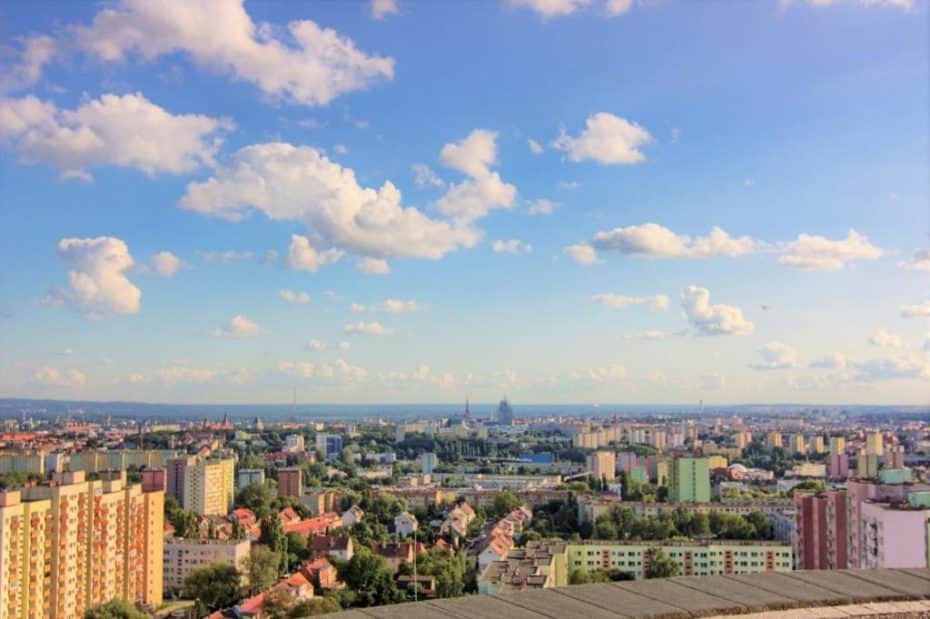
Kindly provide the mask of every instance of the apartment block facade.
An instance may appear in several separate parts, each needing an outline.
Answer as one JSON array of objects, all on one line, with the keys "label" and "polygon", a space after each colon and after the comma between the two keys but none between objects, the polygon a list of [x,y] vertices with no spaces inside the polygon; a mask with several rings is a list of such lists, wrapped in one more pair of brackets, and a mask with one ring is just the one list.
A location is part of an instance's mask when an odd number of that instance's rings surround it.
[{"label": "apartment block facade", "polygon": [[670,485],[670,500],[675,503],[691,502],[696,503],[707,503],[711,501],[710,475],[710,461],[706,458],[683,458],[676,459],[672,467]]},{"label": "apartment block facade", "polygon": [[205,459],[197,457],[186,457],[169,460],[167,468],[167,494],[176,498],[184,509],[190,510],[202,515],[227,515],[233,506],[236,482],[235,469],[236,462],[233,458]]},{"label": "apartment block facade", "polygon": [[180,591],[185,577],[193,570],[204,567],[216,562],[232,565],[244,569],[245,563],[249,557],[251,544],[249,540],[191,540],[179,538],[171,538],[165,541],[163,569],[164,579],[164,591],[174,593]]},{"label": "apartment block facade", "polygon": [[0,494],[0,597],[0,619],[68,619],[81,616],[87,608],[116,598],[154,608],[162,603],[162,571],[164,535],[164,492],[142,492],[141,485],[126,485],[124,471],[109,475],[104,480],[86,481],[83,472],[57,474],[51,484]]}]

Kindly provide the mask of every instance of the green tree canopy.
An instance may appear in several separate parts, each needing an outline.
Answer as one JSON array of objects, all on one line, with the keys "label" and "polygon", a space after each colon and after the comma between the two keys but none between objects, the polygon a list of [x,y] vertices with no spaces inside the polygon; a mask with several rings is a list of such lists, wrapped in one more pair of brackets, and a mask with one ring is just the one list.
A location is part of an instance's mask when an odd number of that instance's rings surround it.
[{"label": "green tree canopy", "polygon": [[84,619],[147,619],[148,615],[138,610],[133,606],[122,600],[113,600],[104,604],[98,605],[86,610],[83,615]]},{"label": "green tree canopy", "polygon": [[232,606],[238,602],[243,596],[241,584],[241,575],[237,567],[226,563],[217,562],[207,566],[193,570],[185,577],[182,588],[182,594],[183,598],[199,600],[210,612]]},{"label": "green tree canopy", "polygon": [[653,547],[646,550],[645,557],[648,563],[645,573],[645,578],[649,579],[654,578],[663,578],[677,576],[680,572],[680,567],[678,563],[673,560],[659,547]]}]

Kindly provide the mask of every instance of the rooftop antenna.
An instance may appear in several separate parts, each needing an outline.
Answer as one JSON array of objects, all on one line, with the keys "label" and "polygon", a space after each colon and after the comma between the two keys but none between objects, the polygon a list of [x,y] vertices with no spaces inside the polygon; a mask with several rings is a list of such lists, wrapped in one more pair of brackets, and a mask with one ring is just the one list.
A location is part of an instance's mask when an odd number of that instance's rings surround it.
[{"label": "rooftop antenna", "polygon": [[704,404],[702,398],[699,402],[700,414],[702,417],[704,414]]}]

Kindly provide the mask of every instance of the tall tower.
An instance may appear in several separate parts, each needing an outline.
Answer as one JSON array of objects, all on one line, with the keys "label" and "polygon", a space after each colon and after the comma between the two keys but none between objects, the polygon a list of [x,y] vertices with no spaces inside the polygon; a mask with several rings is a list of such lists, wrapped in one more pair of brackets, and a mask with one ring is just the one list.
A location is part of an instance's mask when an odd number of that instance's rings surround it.
[{"label": "tall tower", "polygon": [[466,402],[464,414],[464,418],[466,421],[471,420],[471,416],[469,404],[469,400],[470,399],[466,398]]}]

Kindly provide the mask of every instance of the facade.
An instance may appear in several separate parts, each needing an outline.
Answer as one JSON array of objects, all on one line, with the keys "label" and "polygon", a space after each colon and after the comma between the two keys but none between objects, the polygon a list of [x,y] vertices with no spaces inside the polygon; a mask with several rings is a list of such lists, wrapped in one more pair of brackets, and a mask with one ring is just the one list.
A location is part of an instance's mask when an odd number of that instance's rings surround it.
[{"label": "facade", "polygon": [[846,498],[846,491],[830,491],[819,494],[797,494],[794,499],[797,506],[795,544],[795,556],[798,569],[845,569],[847,565],[847,542],[848,536]]},{"label": "facade", "polygon": [[299,497],[303,495],[303,470],[299,467],[287,467],[278,469],[277,476],[278,485],[277,488],[277,493],[279,497],[288,497],[286,496]]},{"label": "facade", "polygon": [[314,516],[318,516],[328,512],[332,512],[337,510],[342,496],[340,492],[333,490],[322,488],[316,488],[314,489],[309,489],[299,497],[300,503],[306,506],[312,512]]},{"label": "facade", "polygon": [[841,436],[834,436],[830,438],[830,454],[835,455],[844,454],[846,447],[846,441],[845,437]]},{"label": "facade", "polygon": [[166,470],[163,468],[147,468],[142,471],[142,486],[143,492],[153,492],[158,491],[165,492],[166,488]]},{"label": "facade", "polygon": [[51,484],[0,494],[0,595],[0,619],[25,619],[35,617],[66,619],[80,616],[91,606],[117,599],[154,608],[162,604],[162,558],[164,539],[164,492],[143,493],[140,485],[125,485],[125,472],[116,473],[101,481],[86,481],[82,471],[57,475]]},{"label": "facade", "polygon": [[513,548],[503,560],[490,562],[478,577],[478,589],[480,594],[498,594],[534,588],[547,588],[566,585],[572,570],[600,571],[617,570],[629,573],[638,579],[643,578],[648,565],[648,549],[659,547],[673,560],[679,564],[681,575],[747,574],[766,572],[788,572],[792,570],[793,554],[790,545],[773,542],[744,542],[734,541],[727,543],[677,542],[642,542],[638,543],[590,540],[582,542],[550,541],[529,541],[524,548]]},{"label": "facade", "polygon": [[183,508],[201,515],[227,515],[232,508],[235,494],[235,460],[231,458],[217,459],[205,459],[198,457],[188,457],[169,460],[167,470],[167,494],[176,498]]},{"label": "facade", "polygon": [[807,446],[803,435],[799,434],[793,434],[790,439],[789,444],[789,450],[792,455],[805,455],[807,451]]},{"label": "facade", "polygon": [[513,426],[513,410],[506,398],[500,401],[497,411],[497,422],[502,425]]},{"label": "facade", "polygon": [[184,579],[191,571],[208,565],[215,562],[233,565],[242,568],[250,555],[250,548],[251,544],[249,540],[189,540],[181,538],[171,538],[165,541],[163,569],[164,579],[164,589],[166,593],[177,593],[181,589]]},{"label": "facade", "polygon": [[432,474],[439,462],[436,454],[431,452],[421,454],[420,458],[421,462],[421,472],[426,475]]},{"label": "facade", "polygon": [[264,485],[266,478],[264,469],[240,469],[237,474],[237,490],[256,483]]},{"label": "facade", "polygon": [[597,451],[587,456],[586,467],[592,478],[596,480],[600,480],[613,481],[616,477],[616,457],[613,451]]},{"label": "facade", "polygon": [[396,535],[400,537],[405,537],[413,534],[418,528],[418,520],[414,515],[408,512],[403,512],[394,518],[394,527]]},{"label": "facade", "polygon": [[673,463],[670,485],[670,500],[675,503],[691,502],[698,503],[707,503],[711,501],[710,477],[709,459],[705,458],[679,458]]},{"label": "facade", "polygon": [[830,479],[838,480],[847,478],[849,474],[849,466],[848,457],[845,453],[839,452],[841,453],[832,453],[829,457],[829,475]]},{"label": "facade", "polygon": [[305,440],[302,435],[294,434],[285,436],[285,443],[282,450],[289,453],[297,453],[305,451]]},{"label": "facade", "polygon": [[883,435],[879,432],[875,432],[866,434],[866,453],[879,456],[883,455],[884,449],[884,444]]},{"label": "facade", "polygon": [[317,433],[315,440],[315,448],[322,454],[324,459],[329,461],[337,459],[340,455],[343,448],[343,441],[342,436],[328,433]]},{"label": "facade", "polygon": [[893,505],[888,503],[865,502],[861,507],[860,542],[860,567],[865,569],[886,568],[928,568],[928,548],[927,537],[930,518],[930,508],[914,507],[904,504]]}]

